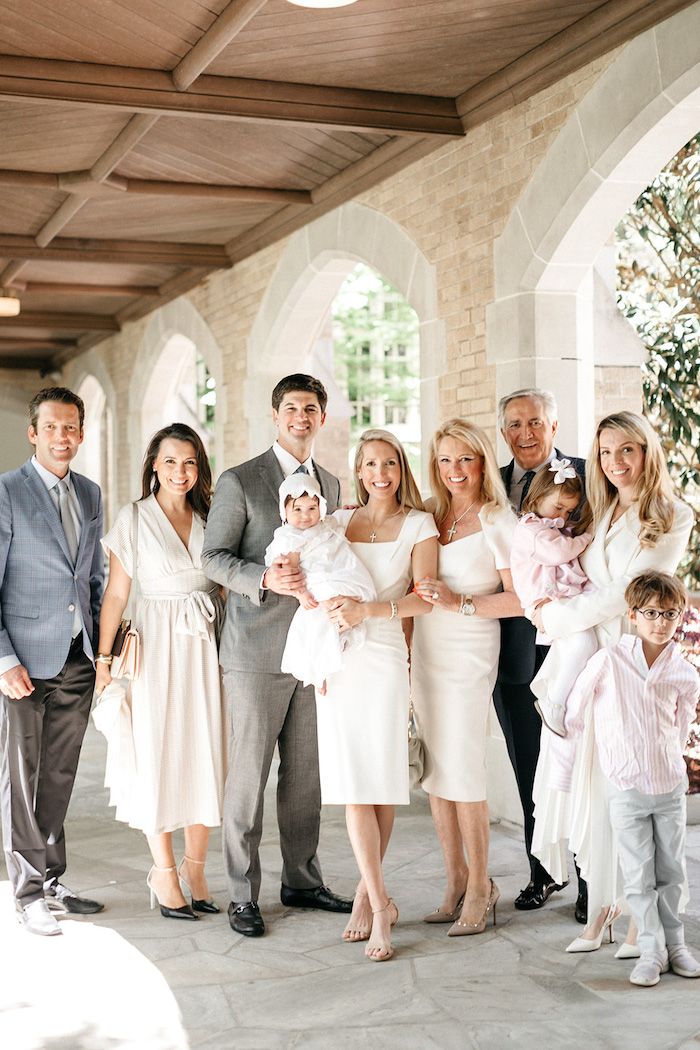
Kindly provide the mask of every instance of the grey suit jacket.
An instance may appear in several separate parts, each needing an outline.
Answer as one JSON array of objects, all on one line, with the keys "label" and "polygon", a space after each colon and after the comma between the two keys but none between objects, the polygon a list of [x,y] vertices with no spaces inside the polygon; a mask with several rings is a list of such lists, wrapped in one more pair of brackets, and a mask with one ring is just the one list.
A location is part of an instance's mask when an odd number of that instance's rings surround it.
[{"label": "grey suit jacket", "polygon": [[27,669],[31,678],[48,679],[58,674],[65,663],[71,643],[74,618],[73,607],[79,602],[84,624],[83,648],[91,660],[96,649],[96,639],[104,579],[104,560],[99,541],[104,530],[100,487],[83,476],[73,472],[72,477],[82,516],[79,544],[75,567],[71,562],[65,536],[56,505],[30,460],[17,470],[0,475],[0,657],[15,656]]},{"label": "grey suit jacket", "polygon": [[[260,590],[260,581],[265,570],[264,553],[280,523],[278,489],[285,477],[273,450],[269,449],[261,455],[224,472],[219,479],[206,526],[201,564],[209,577],[229,589],[220,647],[220,662],[224,670],[242,670],[252,672],[279,673],[284,645],[291,620],[298,606],[296,598]],[[338,508],[341,486],[335,477],[314,463],[316,474],[330,514]]]}]

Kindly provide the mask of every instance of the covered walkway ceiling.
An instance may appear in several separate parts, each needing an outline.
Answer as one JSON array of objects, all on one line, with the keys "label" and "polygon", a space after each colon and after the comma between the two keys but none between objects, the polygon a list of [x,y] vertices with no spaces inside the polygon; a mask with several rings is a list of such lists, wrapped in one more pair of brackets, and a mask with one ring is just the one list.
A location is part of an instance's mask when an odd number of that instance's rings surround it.
[{"label": "covered walkway ceiling", "polygon": [[0,318],[0,367],[51,369],[197,284],[209,272],[232,265],[530,95],[680,9],[693,0],[379,0],[364,0],[337,10],[309,10],[275,0],[0,0],[0,286],[19,292],[22,310],[18,318]]}]

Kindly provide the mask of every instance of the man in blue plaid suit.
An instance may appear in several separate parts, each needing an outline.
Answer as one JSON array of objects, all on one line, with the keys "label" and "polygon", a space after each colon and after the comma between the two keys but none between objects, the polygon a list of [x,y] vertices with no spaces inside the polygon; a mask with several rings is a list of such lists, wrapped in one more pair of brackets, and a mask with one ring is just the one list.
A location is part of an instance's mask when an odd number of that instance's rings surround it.
[{"label": "man in blue plaid suit", "polygon": [[104,573],[100,541],[103,523],[100,487],[68,468],[83,439],[84,407],[81,398],[63,387],[40,390],[30,404],[29,439],[36,452],[20,469],[0,475],[0,798],[5,856],[21,923],[31,932],[44,935],[62,933],[53,911],[90,913],[102,910],[101,904],[77,896],[59,881],[67,866],[63,824],[70,799],[94,688],[94,658]]}]

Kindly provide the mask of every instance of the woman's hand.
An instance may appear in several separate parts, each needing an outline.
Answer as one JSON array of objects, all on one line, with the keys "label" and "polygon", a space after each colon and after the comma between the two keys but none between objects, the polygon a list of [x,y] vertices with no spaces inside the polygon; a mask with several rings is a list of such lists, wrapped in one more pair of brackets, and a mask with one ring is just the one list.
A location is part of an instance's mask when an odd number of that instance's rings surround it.
[{"label": "woman's hand", "polygon": [[368,612],[363,601],[347,596],[337,596],[321,603],[330,619],[340,632],[347,630],[361,623],[366,619]]},{"label": "woman's hand", "polygon": [[414,588],[415,593],[428,604],[442,609],[446,611],[459,612],[460,596],[451,591],[444,582],[431,577],[425,577],[418,582]]},{"label": "woman's hand", "polygon": [[112,680],[110,665],[103,662],[96,662],[96,668],[95,691],[98,697],[110,683]]},{"label": "woman's hand", "polygon": [[539,632],[545,633],[542,617],[542,608],[548,603],[552,601],[552,598],[547,597],[537,602],[532,615],[532,622]]}]

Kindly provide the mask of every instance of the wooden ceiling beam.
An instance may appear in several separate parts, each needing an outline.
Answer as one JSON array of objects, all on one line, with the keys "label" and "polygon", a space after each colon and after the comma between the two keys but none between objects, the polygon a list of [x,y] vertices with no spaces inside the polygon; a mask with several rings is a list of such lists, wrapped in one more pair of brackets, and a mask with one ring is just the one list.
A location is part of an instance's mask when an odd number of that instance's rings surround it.
[{"label": "wooden ceiling beam", "polygon": [[18,333],[18,336],[14,338],[0,338],[0,356],[4,353],[17,351],[22,352],[30,350],[41,350],[54,351],[69,350],[77,346],[76,342],[68,340],[50,339],[40,340],[33,336],[27,336],[25,340],[18,337],[24,333]]},{"label": "wooden ceiling beam", "polygon": [[114,317],[97,314],[69,313],[45,311],[30,312],[22,312],[16,317],[0,319],[0,333],[7,334],[10,330],[14,335],[15,329],[38,328],[48,328],[54,330],[116,332],[120,330],[120,325]]},{"label": "wooden ceiling beam", "polygon": [[46,247],[39,247],[33,237],[0,233],[0,257],[28,260],[105,263],[122,264],[182,266],[212,268],[225,268],[231,265],[231,261],[224,247],[218,245],[195,243],[158,242],[142,240],[103,240],[92,238],[56,238]]},{"label": "wooden ceiling beam", "polygon": [[61,191],[89,198],[102,197],[114,198],[126,194],[219,199],[232,202],[249,203],[297,204],[306,205],[311,203],[311,192],[303,190],[161,180],[132,179],[111,175],[101,182],[93,182],[89,171],[78,171],[53,174],[11,169],[0,169],[0,186],[29,187],[56,192]]},{"label": "wooden ceiling beam", "polygon": [[16,370],[37,371],[43,374],[48,369],[50,369],[52,362],[52,357],[49,353],[46,357],[31,357],[13,356],[3,357],[0,351],[0,370]]},{"label": "wooden ceiling beam", "polygon": [[173,69],[171,74],[176,90],[183,91],[187,89],[225,48],[264,5],[268,0],[232,0],[195,45]]},{"label": "wooden ceiling beam", "polygon": [[551,85],[561,78],[599,57],[697,0],[609,0],[588,14],[497,72],[483,80],[457,97],[457,110],[467,129],[474,127]]},{"label": "wooden ceiling beam", "polygon": [[460,137],[464,132],[453,98],[336,87],[324,87],[255,79],[204,76],[187,92],[176,91],[168,72],[138,68],[3,55],[0,59],[0,96],[18,99],[38,99],[113,107],[134,112],[236,120],[267,124],[296,124],[371,133]]},{"label": "wooden ceiling beam", "polygon": [[56,282],[20,282],[15,282],[15,286],[19,292],[29,294],[33,293],[59,295],[126,296],[151,297],[156,297],[160,294],[158,286],[138,285],[120,285]]}]

